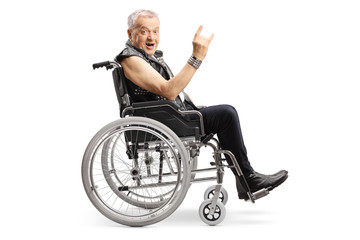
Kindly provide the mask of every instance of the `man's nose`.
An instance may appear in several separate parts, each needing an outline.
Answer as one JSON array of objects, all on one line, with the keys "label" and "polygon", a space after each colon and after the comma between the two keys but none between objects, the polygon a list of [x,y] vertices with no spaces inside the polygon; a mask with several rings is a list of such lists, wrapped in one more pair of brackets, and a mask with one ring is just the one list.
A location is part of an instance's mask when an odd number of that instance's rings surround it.
[{"label": "man's nose", "polygon": [[150,31],[147,37],[149,41],[150,40],[154,39],[154,34],[151,32]]}]

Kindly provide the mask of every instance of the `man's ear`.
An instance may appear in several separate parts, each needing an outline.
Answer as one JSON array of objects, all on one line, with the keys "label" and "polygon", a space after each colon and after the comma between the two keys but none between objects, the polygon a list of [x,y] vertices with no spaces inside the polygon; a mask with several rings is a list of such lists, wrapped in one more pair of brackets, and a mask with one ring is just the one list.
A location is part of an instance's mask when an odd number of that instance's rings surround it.
[{"label": "man's ear", "polygon": [[132,32],[129,28],[127,31],[129,40],[131,41],[132,39]]}]

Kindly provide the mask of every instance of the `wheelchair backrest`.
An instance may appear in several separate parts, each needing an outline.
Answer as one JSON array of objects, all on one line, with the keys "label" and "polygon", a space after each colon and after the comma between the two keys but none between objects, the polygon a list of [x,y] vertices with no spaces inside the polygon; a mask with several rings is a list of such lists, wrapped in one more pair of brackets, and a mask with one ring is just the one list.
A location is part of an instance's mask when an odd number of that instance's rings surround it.
[{"label": "wheelchair backrest", "polygon": [[126,83],[124,72],[122,67],[118,68],[115,68],[112,73],[114,85],[118,101],[120,110],[120,114],[121,114],[123,110],[131,105],[131,100],[129,96],[128,89]]}]

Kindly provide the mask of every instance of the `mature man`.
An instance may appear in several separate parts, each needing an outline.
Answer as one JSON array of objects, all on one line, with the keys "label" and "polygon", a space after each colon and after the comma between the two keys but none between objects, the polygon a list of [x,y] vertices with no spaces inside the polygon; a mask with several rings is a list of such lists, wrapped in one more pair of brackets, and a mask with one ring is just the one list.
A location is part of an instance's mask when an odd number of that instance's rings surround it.
[{"label": "mature man", "polygon": [[[222,149],[230,150],[235,156],[244,174],[252,193],[266,187],[271,190],[278,186],[286,180],[288,175],[287,171],[283,170],[273,175],[266,175],[255,172],[249,162],[241,131],[238,115],[235,109],[229,105],[220,105],[197,109],[195,105],[190,101],[183,102],[179,96],[190,81],[206,56],[210,44],[214,36],[213,34],[208,38],[201,36],[202,26],[196,31],[193,41],[193,50],[190,58],[180,72],[174,76],[168,66],[163,60],[163,53],[157,49],[160,37],[160,22],[157,14],[148,10],[137,10],[128,17],[128,35],[129,39],[126,44],[126,48],[115,58],[122,66],[128,83],[128,87],[132,100],[136,102],[142,101],[159,100],[163,99],[174,100],[182,108],[199,110],[203,114],[205,131],[208,134],[212,133],[217,134]],[[239,199],[246,199],[247,195],[244,190],[238,178],[235,173]]]}]

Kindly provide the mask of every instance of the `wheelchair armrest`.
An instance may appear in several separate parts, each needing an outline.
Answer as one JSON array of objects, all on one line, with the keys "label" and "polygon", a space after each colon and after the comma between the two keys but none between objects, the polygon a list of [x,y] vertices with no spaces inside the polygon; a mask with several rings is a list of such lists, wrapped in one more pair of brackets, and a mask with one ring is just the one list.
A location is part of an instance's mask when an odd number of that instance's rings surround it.
[{"label": "wheelchair armrest", "polygon": [[150,108],[162,106],[167,105],[177,111],[178,109],[179,111],[179,107],[174,101],[168,100],[158,100],[160,101],[155,101],[137,102],[132,104],[132,105],[134,109],[143,108]]},{"label": "wheelchair armrest", "polygon": [[156,120],[164,124],[174,131],[179,137],[194,136],[198,139],[205,135],[202,114],[199,112],[194,110],[188,111],[181,111],[178,106],[174,101],[166,100],[159,101],[153,101],[141,102],[133,103],[131,107],[124,109],[122,116],[128,115],[148,117]]},{"label": "wheelchair armrest", "polygon": [[134,113],[134,111],[141,109],[150,109],[158,107],[162,107],[166,106],[171,108],[175,111],[179,111],[179,107],[174,101],[166,100],[162,100],[158,101],[154,101],[136,102],[132,103],[131,106],[124,109],[121,114],[121,117],[125,117],[127,115],[133,115]]}]

